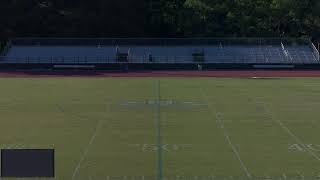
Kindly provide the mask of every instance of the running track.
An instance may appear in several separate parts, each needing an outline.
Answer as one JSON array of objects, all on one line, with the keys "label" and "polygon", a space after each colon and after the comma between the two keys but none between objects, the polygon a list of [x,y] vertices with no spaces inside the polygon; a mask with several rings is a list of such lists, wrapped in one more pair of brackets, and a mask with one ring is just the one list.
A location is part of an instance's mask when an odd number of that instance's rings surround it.
[{"label": "running track", "polygon": [[100,71],[89,71],[62,70],[59,71],[12,71],[0,72],[0,77],[95,77],[155,77],[236,77],[282,77],[320,77],[320,71],[306,71],[284,70],[283,71],[277,70],[256,70],[234,71],[174,71],[154,71],[132,72],[122,72]]}]

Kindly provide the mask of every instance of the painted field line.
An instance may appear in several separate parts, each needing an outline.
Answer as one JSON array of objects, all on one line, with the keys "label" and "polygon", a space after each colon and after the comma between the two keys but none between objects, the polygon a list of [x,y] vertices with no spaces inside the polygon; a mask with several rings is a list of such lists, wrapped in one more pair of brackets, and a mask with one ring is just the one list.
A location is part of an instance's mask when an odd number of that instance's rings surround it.
[{"label": "painted field line", "polygon": [[[99,130],[102,125],[102,120],[98,120],[97,124],[93,133],[88,144],[85,149],[84,152],[81,157],[79,161],[72,174],[72,180],[74,180],[75,177],[79,171],[80,168],[82,163],[85,159],[89,151],[91,145],[94,141],[97,135]],[[57,106],[59,111],[64,114],[67,115],[66,112],[62,106],[58,104]],[[81,118],[81,117],[77,115],[72,114],[70,115],[77,118]],[[108,105],[110,105],[109,103]]]},{"label": "painted field line", "polygon": [[207,94],[205,92],[203,88],[202,87],[200,88],[203,99],[205,99],[207,102],[208,106],[208,110],[213,118],[214,116],[215,118],[219,124],[222,131],[224,135],[226,140],[240,163],[241,167],[249,179],[250,178],[252,177],[248,169],[242,160],[240,155],[238,151],[232,142],[230,137],[226,129],[225,128],[223,121],[221,117],[221,113],[219,112],[214,108],[214,114],[210,107],[211,103],[207,100],[209,99]]},{"label": "painted field line", "polygon": [[264,107],[265,110],[268,114],[272,120],[276,121],[284,131],[285,131],[299,144],[315,158],[315,159],[320,161],[320,157],[309,148],[305,145],[305,143],[292,132],[280,119],[274,117],[273,113],[270,111],[266,103],[262,102],[260,102]]},{"label": "painted field line", "polygon": [[163,164],[162,153],[162,132],[161,114],[160,107],[161,109],[160,101],[161,103],[161,97],[160,88],[161,90],[160,84],[160,80],[158,80],[156,86],[156,92],[157,98],[156,103],[157,101],[156,111],[157,111],[156,115],[156,119],[157,123],[156,122],[157,128],[157,141],[158,145],[157,158],[158,176],[158,180],[162,180],[163,178],[163,172],[162,168]]},{"label": "painted field line", "polygon": [[73,180],[78,173],[82,163],[85,159],[88,153],[90,148],[96,137],[100,128],[101,128],[102,124],[102,120],[99,120],[97,123],[97,124],[93,133],[88,144],[85,149],[78,163],[73,172],[72,176],[72,180]]}]

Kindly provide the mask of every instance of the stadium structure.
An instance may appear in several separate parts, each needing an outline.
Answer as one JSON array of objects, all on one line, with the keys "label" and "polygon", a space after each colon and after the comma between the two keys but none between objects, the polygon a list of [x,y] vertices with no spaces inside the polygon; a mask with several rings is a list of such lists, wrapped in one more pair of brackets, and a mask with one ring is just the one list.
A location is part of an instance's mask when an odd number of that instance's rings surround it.
[{"label": "stadium structure", "polygon": [[319,52],[310,39],[274,38],[98,38],[94,39],[82,38],[15,38],[8,41],[2,51],[0,61],[0,69],[7,69],[93,69],[116,70],[202,70],[225,69],[320,69]]},{"label": "stadium structure", "polygon": [[320,70],[319,52],[309,39],[237,38],[148,39],[142,38],[112,39],[15,38],[1,44],[0,57],[0,78],[1,86],[0,109],[1,118],[0,135],[0,180],[85,180],[320,180],[319,106],[320,102]]}]

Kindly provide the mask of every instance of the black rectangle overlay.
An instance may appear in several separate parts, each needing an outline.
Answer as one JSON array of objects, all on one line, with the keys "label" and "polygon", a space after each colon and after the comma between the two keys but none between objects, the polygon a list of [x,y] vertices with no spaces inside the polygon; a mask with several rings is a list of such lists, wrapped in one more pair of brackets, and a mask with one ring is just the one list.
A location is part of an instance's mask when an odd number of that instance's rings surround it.
[{"label": "black rectangle overlay", "polygon": [[1,149],[1,177],[39,177],[54,177],[54,149]]}]

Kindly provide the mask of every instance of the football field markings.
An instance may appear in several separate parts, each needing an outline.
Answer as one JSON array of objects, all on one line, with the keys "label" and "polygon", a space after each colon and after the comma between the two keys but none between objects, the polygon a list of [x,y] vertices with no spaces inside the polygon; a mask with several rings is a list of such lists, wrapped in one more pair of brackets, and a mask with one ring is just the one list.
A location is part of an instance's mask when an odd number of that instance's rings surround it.
[{"label": "football field markings", "polygon": [[[77,165],[73,171],[71,179],[74,180],[75,177],[78,173],[82,163],[85,159],[89,151],[90,147],[94,141],[97,135],[102,123],[102,120],[98,120],[97,125],[96,123],[95,129],[91,137],[89,142],[84,151],[78,163],[77,164]],[[62,106],[58,105],[57,106],[59,111],[64,114],[66,115],[66,112]],[[77,118],[82,118],[76,115],[71,115]]]},{"label": "football field markings", "polygon": [[173,99],[169,100],[161,100],[158,102],[155,100],[134,101],[129,101],[120,103],[121,106],[138,107],[151,107],[158,106],[159,103],[159,106],[164,106],[181,107],[185,107],[202,106],[207,106],[207,104],[202,102],[183,101],[181,101],[171,100]]},{"label": "football field markings", "polygon": [[[221,117],[221,113],[219,112],[214,108],[214,110],[212,110],[212,108],[210,108],[211,103],[208,100],[208,95],[207,95],[202,87],[200,87],[201,92],[203,99],[206,99],[207,101],[208,106],[208,110],[211,116],[214,117],[219,124],[222,131],[224,135],[226,140],[234,153],[239,161],[241,166],[241,167],[249,179],[250,178],[252,177],[248,169],[242,160],[238,151],[235,146],[234,146],[228,133],[226,129],[225,128],[223,121]],[[213,112],[214,111],[214,114]]]},{"label": "football field markings", "polygon": [[156,112],[157,130],[157,140],[158,146],[157,157],[158,175],[158,180],[162,180],[163,176],[163,172],[162,167],[163,166],[162,159],[162,147],[161,128],[161,114],[160,109],[161,103],[160,105],[161,100],[160,87],[160,80],[158,80],[156,84],[156,93],[157,97],[156,104]]},{"label": "football field markings", "polygon": [[[162,142],[161,149],[164,151],[168,152],[184,150],[190,150],[190,149],[192,146],[192,144],[163,144]],[[158,144],[129,144],[129,146],[137,147],[139,149],[143,152],[154,151],[156,151],[160,150]]]},{"label": "football field markings", "polygon": [[[290,145],[289,145],[288,149],[292,151],[297,151],[304,152],[306,151],[304,147],[299,144],[292,144]],[[310,150],[319,152],[320,151],[319,147],[320,147],[319,145],[311,144],[306,144],[305,146],[310,149]],[[317,147],[319,148],[314,148]]]},{"label": "football field markings", "polygon": [[104,122],[100,119],[101,120],[98,120],[97,124],[93,133],[88,144],[85,149],[78,163],[73,172],[72,176],[72,180],[74,180],[79,171],[80,168],[88,153],[90,149],[90,148],[94,141],[98,133],[100,128],[102,127],[102,122]]},{"label": "football field markings", "polygon": [[312,155],[315,159],[320,161],[320,157],[309,148],[306,145],[306,144],[291,131],[279,118],[275,118],[273,114],[269,109],[266,103],[262,102],[255,102],[261,104],[264,108],[264,109],[269,117],[274,121],[278,123],[283,130],[288,134],[301,146]]}]

